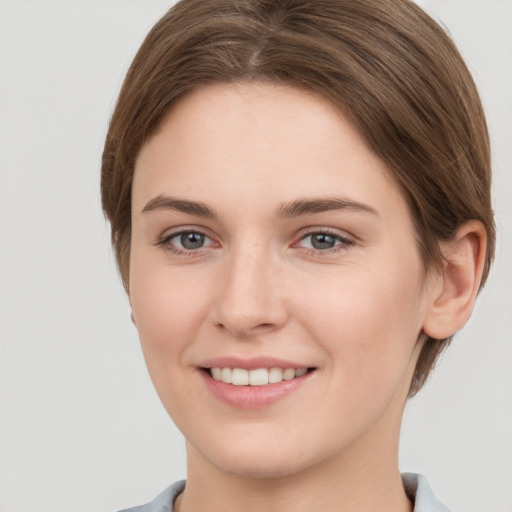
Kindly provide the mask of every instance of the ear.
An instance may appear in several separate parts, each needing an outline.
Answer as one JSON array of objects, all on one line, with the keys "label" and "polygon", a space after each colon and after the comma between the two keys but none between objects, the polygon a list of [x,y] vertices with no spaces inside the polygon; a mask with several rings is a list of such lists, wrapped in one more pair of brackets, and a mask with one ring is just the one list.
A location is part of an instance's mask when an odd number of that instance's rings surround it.
[{"label": "ear", "polygon": [[434,339],[442,339],[450,337],[466,323],[472,312],[481,281],[486,256],[487,238],[485,229],[481,221],[471,220],[460,226],[454,238],[450,241],[441,243],[441,250],[444,260],[442,273],[439,277],[441,286],[436,288],[423,325],[423,332]]}]

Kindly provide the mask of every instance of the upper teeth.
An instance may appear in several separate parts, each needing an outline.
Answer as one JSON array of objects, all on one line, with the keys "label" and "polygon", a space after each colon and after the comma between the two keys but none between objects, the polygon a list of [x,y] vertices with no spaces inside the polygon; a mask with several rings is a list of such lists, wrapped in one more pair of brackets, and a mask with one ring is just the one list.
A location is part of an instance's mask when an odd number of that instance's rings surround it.
[{"label": "upper teeth", "polygon": [[296,377],[299,377],[307,373],[307,368],[294,369],[292,368],[261,368],[252,370],[248,370],[240,368],[217,368],[211,368],[211,374],[213,378],[222,382],[239,386],[244,385],[259,386],[266,385],[270,383],[278,383],[284,380],[290,380]]}]

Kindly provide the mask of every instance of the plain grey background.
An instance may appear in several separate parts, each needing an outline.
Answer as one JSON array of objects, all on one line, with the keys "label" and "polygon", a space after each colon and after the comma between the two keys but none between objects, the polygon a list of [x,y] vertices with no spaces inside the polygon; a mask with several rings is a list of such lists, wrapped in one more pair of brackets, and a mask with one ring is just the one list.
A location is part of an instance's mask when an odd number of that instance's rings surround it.
[{"label": "plain grey background", "polygon": [[[81,512],[114,510],[148,501],[170,483],[185,476],[184,442],[158,400],[147,375],[135,330],[129,320],[129,307],[117,276],[99,200],[99,161],[109,116],[127,66],[148,29],[172,3],[168,0],[0,0],[0,512]],[[499,236],[497,259],[487,287],[480,297],[473,318],[455,340],[428,386],[406,407],[400,461],[403,470],[425,473],[439,497],[456,512],[512,512],[512,0],[418,0],[434,17],[446,24],[465,56],[479,86],[487,112],[493,144],[495,209]]]}]

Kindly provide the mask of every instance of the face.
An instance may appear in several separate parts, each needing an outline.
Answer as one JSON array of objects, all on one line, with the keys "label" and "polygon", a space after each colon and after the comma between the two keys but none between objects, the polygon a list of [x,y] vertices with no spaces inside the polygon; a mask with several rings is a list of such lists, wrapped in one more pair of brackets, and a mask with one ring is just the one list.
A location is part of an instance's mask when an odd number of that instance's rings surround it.
[{"label": "face", "polygon": [[162,402],[187,439],[189,453],[201,464],[242,476],[286,476],[311,468],[346,461],[356,452],[360,460],[396,443],[400,419],[418,353],[418,341],[429,306],[429,294],[406,202],[385,166],[365,145],[353,126],[324,100],[312,94],[290,87],[262,84],[208,86],[189,95],[172,109],[155,135],[144,145],[137,160],[134,180],[130,280],[130,298],[148,369]]}]

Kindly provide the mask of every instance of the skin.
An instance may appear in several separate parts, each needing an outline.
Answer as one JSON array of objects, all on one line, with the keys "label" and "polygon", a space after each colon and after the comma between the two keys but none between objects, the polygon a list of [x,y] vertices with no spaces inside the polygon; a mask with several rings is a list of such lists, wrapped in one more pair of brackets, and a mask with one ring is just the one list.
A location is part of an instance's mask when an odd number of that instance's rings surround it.
[{"label": "skin", "polygon": [[[397,459],[401,417],[419,351],[427,330],[454,330],[467,319],[476,294],[484,234],[475,225],[463,231],[452,253],[458,255],[443,275],[428,275],[420,259],[408,207],[385,165],[366,146],[353,126],[323,99],[304,91],[284,86],[254,83],[210,86],[195,91],[177,103],[138,155],[134,177],[130,279],[130,301],[149,372],[162,402],[187,440],[187,487],[178,505],[182,511],[274,510],[373,511],[405,512],[413,509],[402,488]],[[217,400],[206,387],[199,367],[205,359],[228,356],[247,358],[265,355],[294,361],[316,369],[306,383],[289,395],[263,408],[243,410]],[[335,197],[359,205],[291,215],[283,215],[287,204]],[[205,234],[204,245],[188,251],[181,245],[183,231]],[[311,235],[328,231],[333,247],[319,249]],[[182,212],[184,203],[169,202],[168,197],[207,206],[211,215],[197,209]]]}]

